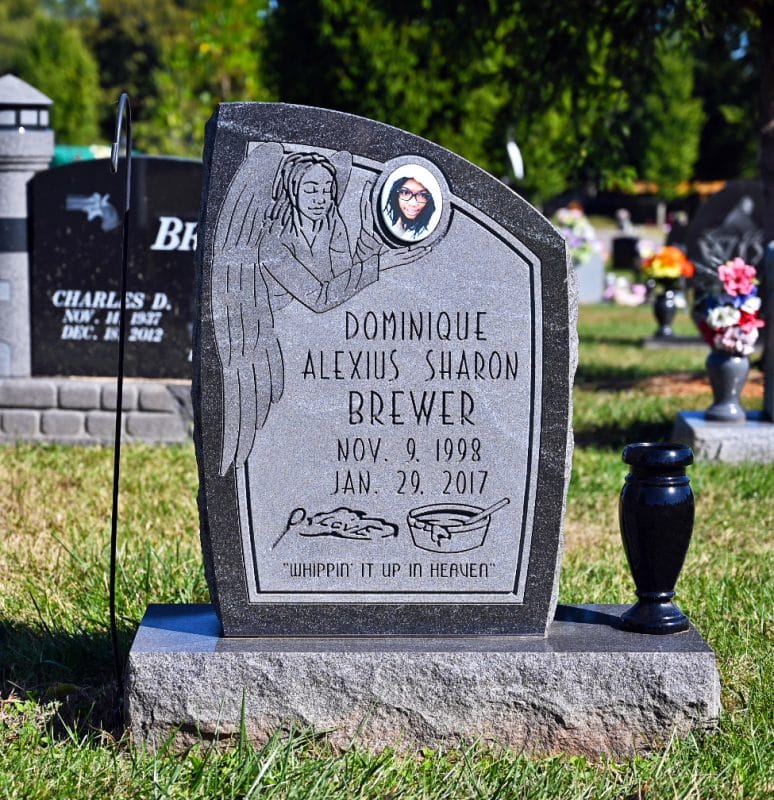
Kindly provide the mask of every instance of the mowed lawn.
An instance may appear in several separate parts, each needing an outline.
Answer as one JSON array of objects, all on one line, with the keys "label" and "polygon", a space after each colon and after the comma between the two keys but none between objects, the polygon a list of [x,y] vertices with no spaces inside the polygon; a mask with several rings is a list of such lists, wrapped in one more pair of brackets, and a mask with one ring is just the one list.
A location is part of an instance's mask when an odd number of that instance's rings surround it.
[{"label": "mowed lawn", "polygon": [[[765,798],[774,796],[772,609],[774,605],[774,466],[697,463],[690,470],[698,508],[694,537],[678,587],[678,601],[717,653],[723,689],[723,714],[718,731],[670,741],[647,755],[622,761],[555,755],[535,759],[482,742],[456,750],[370,754],[354,745],[345,753],[333,752],[323,736],[305,730],[281,731],[261,749],[243,740],[215,747],[205,741],[188,752],[147,753],[123,736],[115,715],[107,602],[112,453],[106,449],[20,445],[0,447],[0,798],[326,798],[603,798],[637,800],[663,798]],[[617,498],[626,470],[620,454],[627,441],[666,441],[678,409],[704,409],[711,400],[703,369],[705,349],[643,350],[638,343],[656,327],[649,308],[582,308],[580,360],[575,392],[576,447],[566,522],[566,547],[561,580],[561,602],[632,602],[634,595],[618,532]],[[198,538],[197,475],[193,447],[124,447],[118,584],[121,645],[125,654],[148,602],[207,602]],[[748,408],[761,407],[761,372],[754,370],[743,397]],[[693,332],[683,311],[677,332]]]}]

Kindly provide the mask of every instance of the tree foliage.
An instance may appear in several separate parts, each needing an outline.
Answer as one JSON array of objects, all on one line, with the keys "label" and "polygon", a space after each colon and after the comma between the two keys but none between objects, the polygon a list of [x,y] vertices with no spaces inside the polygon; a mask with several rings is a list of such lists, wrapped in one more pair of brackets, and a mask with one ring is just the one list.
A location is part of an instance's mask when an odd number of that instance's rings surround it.
[{"label": "tree foliage", "polygon": [[205,123],[218,103],[227,101],[272,99],[262,80],[262,64],[268,3],[251,0],[236,0],[225,5],[217,0],[206,0],[198,12],[182,30],[178,30],[164,40],[161,51],[161,64],[152,72],[153,92],[145,104],[146,112],[137,127],[139,140],[147,150],[200,157],[202,153]]},{"label": "tree foliage", "polygon": [[705,118],[701,100],[694,96],[694,59],[687,44],[673,36],[667,36],[656,41],[654,51],[658,78],[647,91],[641,104],[634,126],[638,134],[634,139],[642,144],[641,157],[637,163],[639,176],[658,185],[662,196],[669,198],[678,194],[680,184],[690,180],[698,157],[701,134]]},{"label": "tree foliage", "polygon": [[0,59],[0,71],[13,73],[54,100],[52,124],[57,140],[63,143],[91,143],[98,134],[97,121],[100,95],[98,70],[96,60],[84,43],[77,24],[38,11],[33,3],[13,2],[0,5],[0,27],[4,32],[0,40],[2,55]]},{"label": "tree foliage", "polygon": [[758,140],[758,118],[760,67],[758,56],[761,51],[760,32],[758,26],[733,24],[725,28],[704,32],[695,42],[696,62],[696,95],[702,98],[706,114],[706,134],[702,139],[696,170],[697,177],[701,179],[733,178],[743,176],[753,177],[757,172]]},{"label": "tree foliage", "polygon": [[[527,172],[520,189],[538,201],[572,184],[604,185],[647,173],[674,184],[691,176],[701,116],[691,94],[691,66],[686,64],[677,86],[661,86],[674,78],[677,56],[654,57],[660,39],[678,20],[680,9],[627,0],[567,0],[556,15],[548,15],[543,4],[494,0],[477,4],[453,4],[432,0],[411,3],[392,0],[300,0],[279,4],[270,18],[267,67],[279,98],[336,108],[389,122],[440,142],[496,174],[506,174],[505,133],[511,129],[523,153]],[[663,148],[665,115],[674,111],[680,114],[678,127],[684,142],[679,154]],[[644,120],[641,107],[647,92],[652,124]],[[640,148],[631,147],[634,129],[638,129]]]},{"label": "tree foliage", "polygon": [[[106,139],[113,135],[115,103],[122,91],[128,92],[131,98],[133,119],[140,121],[144,118],[146,106],[156,98],[158,91],[155,78],[159,70],[168,68],[163,59],[167,43],[179,33],[188,31],[193,17],[201,5],[195,0],[155,0],[151,3],[141,0],[99,0],[97,14],[82,19],[87,39],[99,62],[103,113],[101,120],[102,133]],[[184,73],[175,76],[183,84],[187,78]]]},{"label": "tree foliage", "polygon": [[510,130],[525,157],[526,175],[516,188],[538,202],[569,187],[620,185],[635,178],[655,180],[667,195],[696,173],[705,178],[729,177],[754,170],[756,129],[755,95],[762,70],[755,56],[766,51],[759,32],[766,2],[742,0],[732,5],[722,0],[567,0],[555,9],[529,0],[482,0],[476,4],[425,0],[153,0],[0,0],[0,70],[12,69],[53,98],[59,140],[75,141],[94,136],[95,107],[99,109],[102,137],[111,137],[115,101],[122,89],[131,93],[137,146],[151,152],[199,156],[206,121],[219,101],[274,99],[333,108],[385,121],[441,143],[502,178],[508,175],[505,139]]},{"label": "tree foliage", "polygon": [[505,43],[484,21],[492,23],[492,13],[482,12],[481,23],[470,26],[470,11],[462,4],[431,2],[360,2],[356,0],[302,0],[279,4],[270,17],[266,65],[277,95],[284,100],[338,109],[380,120],[432,138],[489,168],[502,159],[492,159],[491,140],[495,125],[508,96],[508,88],[497,79],[505,54]]}]

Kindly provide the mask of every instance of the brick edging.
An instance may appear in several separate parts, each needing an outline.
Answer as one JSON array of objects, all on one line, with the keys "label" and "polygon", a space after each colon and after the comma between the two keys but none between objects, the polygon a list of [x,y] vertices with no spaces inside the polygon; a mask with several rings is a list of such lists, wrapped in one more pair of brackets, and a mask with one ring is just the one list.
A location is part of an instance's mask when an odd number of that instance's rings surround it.
[{"label": "brick edging", "polygon": [[[106,445],[113,443],[115,428],[116,388],[115,379],[91,379],[31,377],[27,378],[0,378],[0,443],[26,441],[47,443],[92,444]],[[184,442],[191,439],[193,424],[189,385],[176,384],[170,385],[157,381],[126,381],[123,390],[122,442],[168,443]]]}]

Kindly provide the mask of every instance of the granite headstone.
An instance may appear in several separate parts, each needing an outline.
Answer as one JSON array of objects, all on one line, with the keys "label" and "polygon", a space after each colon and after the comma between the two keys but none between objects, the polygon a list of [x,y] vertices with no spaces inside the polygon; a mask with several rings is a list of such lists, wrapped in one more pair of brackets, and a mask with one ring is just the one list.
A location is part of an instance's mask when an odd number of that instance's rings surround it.
[{"label": "granite headstone", "polygon": [[563,513],[571,458],[570,392],[577,351],[574,320],[576,297],[564,241],[541,214],[487,173],[436,145],[387,125],[332,111],[275,104],[222,103],[208,125],[197,269],[198,309],[194,339],[195,439],[199,464],[201,533],[210,592],[226,636],[433,635],[544,634],[556,604]]},{"label": "granite headstone", "polygon": [[592,304],[602,302],[605,285],[605,266],[601,254],[593,253],[588,259],[581,263],[575,264],[578,288],[578,298],[579,304]]},{"label": "granite headstone", "polygon": [[[36,375],[114,375],[118,337],[120,264],[115,260],[121,251],[123,206],[122,183],[110,173],[107,159],[76,163],[39,173],[29,184],[31,217],[30,232],[32,344],[32,372]],[[191,378],[191,337],[193,314],[193,264],[201,189],[202,164],[184,159],[135,156],[132,160],[132,204],[130,212],[130,238],[126,370],[128,376],[150,378]]]},{"label": "granite headstone", "polygon": [[688,257],[698,268],[693,282],[700,294],[711,291],[715,282],[714,276],[718,266],[739,256],[754,267],[762,266],[765,252],[761,216],[763,207],[762,184],[754,181],[729,181],[723,189],[707,199],[691,221],[686,234],[686,252]]},{"label": "granite headstone", "polygon": [[619,235],[612,239],[612,263],[613,269],[638,271],[641,260],[639,256],[638,245],[638,238],[630,235]]},{"label": "granite headstone", "polygon": [[672,439],[690,445],[698,458],[729,463],[753,462],[768,464],[774,462],[774,386],[772,316],[774,309],[774,269],[771,257],[771,246],[764,241],[762,184],[750,181],[730,181],[725,188],[708,199],[692,222],[689,230],[688,255],[698,267],[695,282],[697,303],[693,318],[702,315],[707,294],[720,291],[720,282],[716,275],[718,266],[738,256],[757,268],[758,292],[762,302],[761,314],[767,324],[759,334],[763,345],[764,392],[763,409],[759,411],[747,411],[744,424],[707,419],[704,411],[680,411],[673,426]]},{"label": "granite headstone", "polygon": [[475,740],[540,752],[629,753],[651,748],[669,737],[715,725],[721,704],[714,655],[695,630],[671,638],[626,633],[617,628],[622,606],[556,606],[562,522],[571,457],[570,391],[577,350],[575,332],[576,290],[563,239],[547,220],[498,181],[446,150],[386,125],[331,111],[272,104],[222,104],[208,126],[199,248],[193,386],[202,544],[213,605],[150,605],[137,633],[126,668],[126,720],[133,737],[153,747],[245,734],[260,745],[288,725],[324,733],[335,746],[408,749],[466,746]]}]

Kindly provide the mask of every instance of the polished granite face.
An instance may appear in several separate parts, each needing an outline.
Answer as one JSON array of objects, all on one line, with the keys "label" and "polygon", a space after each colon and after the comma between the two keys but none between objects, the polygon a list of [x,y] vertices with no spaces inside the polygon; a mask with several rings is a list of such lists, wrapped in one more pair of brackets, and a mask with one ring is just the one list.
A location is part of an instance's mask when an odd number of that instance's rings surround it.
[{"label": "polished granite face", "polygon": [[[110,174],[107,159],[74,163],[39,173],[30,182],[30,261],[33,375],[111,376],[115,374],[120,312],[120,259],[123,231],[123,176]],[[190,379],[194,276],[193,266],[203,165],[188,159],[134,156],[132,160],[132,184],[129,232],[125,375],[132,377],[160,379]]]},{"label": "polished granite face", "polygon": [[216,652],[233,653],[323,652],[328,653],[391,652],[417,653],[430,652],[638,653],[683,653],[712,654],[711,648],[693,626],[680,635],[668,636],[640,634],[634,635],[621,629],[620,616],[631,606],[602,604],[558,605],[546,638],[497,636],[493,637],[437,637],[427,640],[417,637],[354,637],[320,638],[301,637],[230,639],[221,637],[218,618],[211,606],[203,604],[162,605],[152,603],[147,609],[132,648],[134,654],[183,652],[198,653]]},{"label": "polished granite face", "polygon": [[543,634],[555,603],[562,520],[570,455],[570,392],[577,351],[574,326],[576,298],[563,240],[539,213],[492,177],[446,150],[390,126],[330,111],[273,104],[222,104],[208,125],[197,281],[199,287],[194,355],[194,395],[203,549],[212,596],[226,636]]}]

